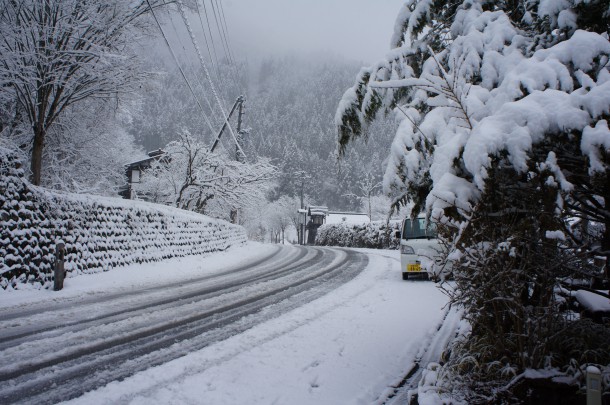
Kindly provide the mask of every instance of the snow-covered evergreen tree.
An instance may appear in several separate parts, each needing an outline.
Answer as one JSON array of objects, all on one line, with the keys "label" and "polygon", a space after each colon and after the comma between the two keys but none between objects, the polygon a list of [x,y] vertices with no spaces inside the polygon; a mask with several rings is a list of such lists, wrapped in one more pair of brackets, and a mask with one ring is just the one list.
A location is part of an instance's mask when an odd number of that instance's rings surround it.
[{"label": "snow-covered evergreen tree", "polygon": [[[346,92],[337,110],[336,120],[341,148],[366,132],[369,125],[382,112],[394,113],[401,122],[393,142],[384,179],[384,188],[396,205],[414,203],[414,214],[425,209],[440,225],[446,241],[453,247],[452,258],[457,288],[450,291],[453,301],[462,305],[473,329],[467,342],[461,346],[463,356],[453,356],[456,375],[467,370],[477,376],[465,381],[482,399],[494,400],[498,387],[528,368],[563,367],[569,362],[561,332],[573,326],[560,313],[554,291],[560,278],[584,266],[568,249],[575,246],[589,254],[608,255],[610,247],[610,129],[610,51],[609,32],[610,10],[606,1],[494,1],[472,0],[448,3],[429,0],[408,0],[399,15],[388,58],[360,72],[354,86]],[[586,244],[568,227],[568,215],[603,223],[604,235],[597,243]],[[575,355],[577,363],[585,361],[581,353]],[[469,365],[454,359],[471,359]]]}]

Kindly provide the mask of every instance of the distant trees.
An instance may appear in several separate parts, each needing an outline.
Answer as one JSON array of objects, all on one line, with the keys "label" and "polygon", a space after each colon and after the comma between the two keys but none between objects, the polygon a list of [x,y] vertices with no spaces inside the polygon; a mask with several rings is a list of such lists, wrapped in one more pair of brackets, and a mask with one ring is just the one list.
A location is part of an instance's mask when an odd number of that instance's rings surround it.
[{"label": "distant trees", "polygon": [[293,226],[296,231],[298,222],[297,215],[298,214],[299,202],[297,198],[283,196],[267,205],[265,215],[264,217],[271,235],[271,241],[275,243],[285,243],[287,229]]},{"label": "distant trees", "polygon": [[[43,156],[49,132],[53,126],[58,124],[69,109],[86,101],[97,100],[113,101],[133,91],[147,75],[143,70],[138,68],[138,61],[133,52],[135,38],[147,25],[147,21],[143,16],[150,10],[149,1],[127,1],[113,0],[102,2],[92,2],[81,0],[0,0],[0,105],[11,113],[2,113],[0,130],[15,129],[23,122],[22,130],[29,135],[26,147],[31,150],[30,157],[31,181],[37,185],[41,183]],[[151,7],[158,7],[165,3],[160,0],[150,0]]]},{"label": "distant trees", "polygon": [[300,196],[303,178],[293,175],[298,172],[306,172],[308,178],[303,185],[305,193],[316,203],[327,205],[333,209],[352,210],[358,209],[358,200],[345,196],[351,193],[359,193],[357,183],[371,166],[377,183],[381,180],[381,155],[377,153],[377,159],[371,158],[370,151],[381,151],[389,145],[394,128],[392,121],[374,123],[375,135],[368,144],[360,143],[350,151],[349,155],[339,161],[335,142],[336,136],[333,123],[336,103],[358,68],[355,64],[341,60],[329,59],[325,60],[319,57],[291,56],[291,57],[267,59],[260,67],[259,80],[253,82],[245,117],[246,122],[252,129],[248,147],[252,148],[257,154],[271,158],[280,170],[279,184],[274,194],[274,199],[282,195]]},{"label": "distant trees", "polygon": [[[581,326],[562,315],[562,298],[556,295],[560,280],[584,271],[594,255],[603,255],[610,266],[610,194],[607,187],[610,176],[610,46],[607,1],[567,2],[524,1],[508,2],[466,1],[453,3],[408,0],[399,15],[388,59],[360,72],[353,87],[346,92],[336,114],[340,148],[366,134],[371,124],[382,112],[393,112],[401,122],[390,150],[383,188],[392,197],[395,207],[413,203],[413,213],[425,211],[437,221],[445,242],[451,247],[456,288],[447,290],[453,302],[462,306],[473,330],[456,349],[447,370],[470,391],[463,393],[472,401],[501,401],[502,395],[530,369],[557,367],[565,371],[571,361],[607,364],[607,356],[588,357],[586,347],[570,352],[565,336],[567,330]],[[597,238],[573,230],[574,217],[601,224],[602,236]]]},{"label": "distant trees", "polygon": [[[250,131],[244,138],[243,146],[247,156],[266,156],[278,169],[277,187],[271,192],[270,200],[274,201],[284,195],[294,196],[309,195],[313,201],[343,210],[358,209],[358,201],[344,195],[357,192],[358,182],[366,170],[374,172],[375,182],[381,181],[382,175],[379,169],[382,165],[381,153],[373,159],[367,154],[372,150],[381,151],[389,145],[394,128],[393,120],[374,124],[373,129],[377,135],[367,144],[361,142],[345,157],[339,161],[336,149],[333,119],[337,101],[359,67],[354,64],[341,60],[295,56],[282,58],[270,58],[261,65],[258,73],[248,79],[246,66],[239,66],[237,74],[231,71],[229,66],[222,66],[218,87],[223,99],[229,103],[239,94],[245,94],[243,126]],[[144,97],[127,126],[128,132],[150,150],[161,147],[171,141],[184,128],[200,141],[212,142],[202,111],[198,107],[173,62],[165,64],[159,55],[159,63],[150,63],[147,69],[161,72],[143,86]],[[195,93],[201,95],[209,90],[198,66],[191,63],[184,57],[183,70],[194,85]],[[216,104],[211,111],[208,104],[202,100],[203,107],[215,130],[222,125]],[[229,145],[230,137],[225,134],[223,142]],[[307,178],[303,183],[302,176],[294,173],[305,173]],[[363,160],[367,162],[366,168],[361,164]]]},{"label": "distant trees", "polygon": [[[188,130],[195,138],[211,143],[224,122],[218,106],[211,97],[212,92],[199,64],[195,64],[186,57],[179,60],[182,68],[194,88],[199,104],[195,100],[173,60],[167,60],[167,56],[157,48],[158,42],[151,41],[148,46],[151,50],[150,60],[142,61],[146,69],[157,73],[143,84],[139,92],[139,103],[133,110],[131,121],[124,126],[146,150],[153,150],[164,147],[168,143],[177,139],[176,135],[184,129]],[[228,104],[223,107],[228,110],[232,103],[246,88],[246,68],[242,65],[237,73],[235,66],[221,65],[217,86],[222,98]],[[250,109],[250,103],[246,99],[246,108]],[[208,97],[209,105],[203,98]],[[250,124],[247,118],[245,127]],[[207,126],[208,119],[212,128]],[[225,139],[231,138],[225,133]],[[199,105],[203,107],[203,113]]]}]

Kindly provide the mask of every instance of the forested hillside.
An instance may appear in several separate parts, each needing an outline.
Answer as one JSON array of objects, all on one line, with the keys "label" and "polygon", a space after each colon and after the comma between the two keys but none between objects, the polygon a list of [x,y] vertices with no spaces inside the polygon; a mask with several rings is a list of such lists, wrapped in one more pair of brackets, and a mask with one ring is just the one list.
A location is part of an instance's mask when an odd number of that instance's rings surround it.
[{"label": "forested hillside", "polygon": [[335,110],[347,83],[351,81],[358,68],[358,64],[334,59],[314,58],[310,60],[294,57],[267,60],[262,63],[257,77],[251,81],[253,93],[248,109],[247,122],[252,127],[250,146],[258,155],[271,157],[280,170],[279,186],[275,195],[299,195],[302,181],[304,185],[304,191],[314,203],[327,205],[332,209],[358,209],[360,204],[357,196],[363,195],[362,182],[374,185],[381,181],[383,152],[390,145],[395,129],[390,118],[385,121],[381,120],[370,130],[377,135],[370,138],[368,143],[360,142],[342,159],[338,160],[336,145],[336,131],[334,125]]},{"label": "forested hillside", "polygon": [[[343,210],[359,210],[367,189],[372,188],[375,195],[382,190],[377,184],[381,181],[383,153],[390,145],[395,129],[393,119],[380,120],[369,129],[376,134],[369,141],[356,144],[345,157],[337,158],[334,116],[338,102],[360,67],[360,63],[341,60],[327,56],[287,56],[266,59],[257,66],[240,65],[236,70],[227,65],[220,73],[222,77],[222,94],[228,110],[238,95],[245,95],[243,126],[248,133],[245,137],[245,152],[250,157],[268,157],[279,170],[277,186],[269,197],[273,201],[283,196],[300,197],[302,187],[306,200]],[[211,114],[210,119],[214,132],[210,130],[179,71],[169,63],[156,67],[158,73],[153,81],[149,82],[139,110],[129,126],[129,131],[146,151],[161,148],[176,138],[182,129],[186,129],[195,137],[211,144],[216,131],[222,126],[221,114]],[[223,133],[222,144],[229,153],[234,153],[234,144],[229,133]],[[191,78],[202,74],[194,67],[184,69]],[[206,87],[198,80],[192,80],[196,85]]]}]

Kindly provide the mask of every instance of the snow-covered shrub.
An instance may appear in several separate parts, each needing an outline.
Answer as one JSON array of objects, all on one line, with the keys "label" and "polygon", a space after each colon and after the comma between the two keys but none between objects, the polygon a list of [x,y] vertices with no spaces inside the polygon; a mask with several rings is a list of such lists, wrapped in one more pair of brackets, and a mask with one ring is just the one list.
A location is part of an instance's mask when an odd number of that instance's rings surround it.
[{"label": "snow-covered shrub", "polygon": [[398,249],[401,241],[395,237],[395,232],[399,230],[400,226],[398,222],[377,221],[363,224],[348,224],[344,223],[336,224],[323,224],[318,230],[315,241],[316,245],[366,248],[383,249]]},{"label": "snow-covered shrub", "polygon": [[191,212],[148,203],[103,197],[56,193],[30,184],[24,179],[20,161],[15,158],[15,154],[6,149],[0,149],[0,285],[4,288],[18,288],[25,283],[40,286],[50,284],[55,256],[55,246],[61,239],[66,245],[65,267],[69,275],[102,271],[118,266],[159,260],[174,257],[215,252],[246,241],[245,231],[242,227]]}]

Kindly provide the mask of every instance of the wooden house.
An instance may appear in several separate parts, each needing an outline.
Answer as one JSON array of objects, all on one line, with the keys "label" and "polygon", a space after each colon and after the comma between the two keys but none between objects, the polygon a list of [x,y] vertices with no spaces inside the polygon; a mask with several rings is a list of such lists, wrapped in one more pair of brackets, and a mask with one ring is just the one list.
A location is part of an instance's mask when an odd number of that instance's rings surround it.
[{"label": "wooden house", "polygon": [[166,156],[166,152],[161,149],[148,152],[148,158],[133,162],[125,165],[125,171],[127,180],[127,184],[122,187],[119,191],[119,195],[126,199],[134,199],[134,185],[140,183],[142,174],[146,169],[150,168],[153,162],[158,161]]}]

